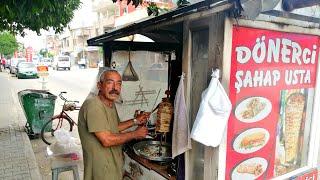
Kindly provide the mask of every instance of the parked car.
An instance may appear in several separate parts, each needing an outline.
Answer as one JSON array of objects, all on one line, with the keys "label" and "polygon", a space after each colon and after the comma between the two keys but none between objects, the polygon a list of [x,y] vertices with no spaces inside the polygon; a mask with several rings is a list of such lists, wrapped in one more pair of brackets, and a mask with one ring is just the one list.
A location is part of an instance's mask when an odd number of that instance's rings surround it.
[{"label": "parked car", "polygon": [[26,62],[26,58],[12,58],[10,61],[10,65],[9,70],[10,68],[10,74],[15,74],[16,73],[17,65],[18,63],[22,62]]},{"label": "parked car", "polygon": [[70,70],[71,68],[71,60],[69,56],[57,56],[54,61],[53,66],[54,69],[58,70],[62,68],[62,69],[66,70]]},{"label": "parked car", "polygon": [[98,67],[104,67],[103,61],[101,59],[98,64]]},{"label": "parked car", "polygon": [[78,64],[79,68],[83,68],[83,69],[87,67],[87,62],[88,62],[85,58],[81,58],[78,62]]},{"label": "parked car", "polygon": [[38,78],[38,76],[37,69],[35,64],[31,62],[20,62],[17,66],[17,70],[16,75],[18,79],[23,78]]}]

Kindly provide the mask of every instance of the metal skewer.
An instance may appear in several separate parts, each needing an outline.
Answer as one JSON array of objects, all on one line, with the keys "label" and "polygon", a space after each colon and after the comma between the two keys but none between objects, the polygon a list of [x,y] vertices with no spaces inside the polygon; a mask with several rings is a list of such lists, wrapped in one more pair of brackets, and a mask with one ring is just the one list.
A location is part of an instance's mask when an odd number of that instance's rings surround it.
[{"label": "metal skewer", "polygon": [[[161,90],[161,87],[158,92],[157,96],[153,105],[150,111],[151,114],[150,115],[155,111],[154,110],[155,106]],[[146,127],[148,122],[149,123],[150,116],[149,117],[147,120]]]},{"label": "metal skewer", "polygon": [[161,89],[159,89],[156,99],[154,103],[150,112],[153,112],[154,109],[158,98],[160,93]]},{"label": "metal skewer", "polygon": [[163,134],[161,134],[160,140],[159,153],[158,151],[159,157],[162,156],[162,151],[161,153],[162,149],[162,144],[163,138]]}]

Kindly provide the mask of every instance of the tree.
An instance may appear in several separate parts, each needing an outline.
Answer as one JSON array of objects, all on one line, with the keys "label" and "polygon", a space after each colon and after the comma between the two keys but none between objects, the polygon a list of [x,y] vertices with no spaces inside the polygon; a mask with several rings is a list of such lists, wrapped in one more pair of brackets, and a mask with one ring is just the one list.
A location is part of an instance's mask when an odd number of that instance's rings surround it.
[{"label": "tree", "polygon": [[18,44],[16,40],[15,36],[6,31],[0,33],[0,54],[6,55],[4,56],[10,55],[14,53],[14,51],[18,49]]},{"label": "tree", "polygon": [[30,0],[1,0],[0,5],[0,31],[6,30],[14,34],[20,34],[21,36],[25,36],[24,29],[29,29],[39,34],[41,29],[47,30],[51,27],[57,33],[62,32],[64,27],[73,19],[74,11],[80,7],[80,0],[36,0],[38,1]]},{"label": "tree", "polygon": [[48,50],[45,48],[44,48],[40,50],[39,54],[43,57],[47,57],[48,55]]}]

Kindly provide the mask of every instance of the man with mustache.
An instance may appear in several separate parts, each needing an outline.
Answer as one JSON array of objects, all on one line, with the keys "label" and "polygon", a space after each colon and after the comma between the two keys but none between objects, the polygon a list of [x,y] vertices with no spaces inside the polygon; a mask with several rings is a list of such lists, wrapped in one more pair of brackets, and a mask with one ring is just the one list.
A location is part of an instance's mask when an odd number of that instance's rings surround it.
[{"label": "man with mustache", "polygon": [[144,125],[149,117],[151,113],[144,113],[137,115],[136,119],[131,119],[120,123],[119,117],[114,102],[119,96],[121,91],[122,81],[120,74],[114,70],[109,69],[102,72],[97,85],[99,91],[97,95],[85,100],[79,112],[78,123],[78,130],[82,144],[84,163],[84,180],[103,180],[107,179],[114,180],[122,180],[123,174],[123,163],[122,144],[123,144],[134,139],[144,139],[148,132],[146,126],[139,126],[136,130],[128,132],[123,131],[135,125]]}]

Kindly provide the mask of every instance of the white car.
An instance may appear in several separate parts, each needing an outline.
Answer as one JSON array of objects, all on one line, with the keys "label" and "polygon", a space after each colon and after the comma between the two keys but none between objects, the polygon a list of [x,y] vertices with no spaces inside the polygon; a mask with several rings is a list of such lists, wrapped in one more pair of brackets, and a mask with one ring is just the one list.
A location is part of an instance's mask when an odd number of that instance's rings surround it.
[{"label": "white car", "polygon": [[53,68],[57,70],[62,69],[66,70],[70,70],[71,68],[71,60],[69,56],[57,56],[54,61],[54,63]]}]

